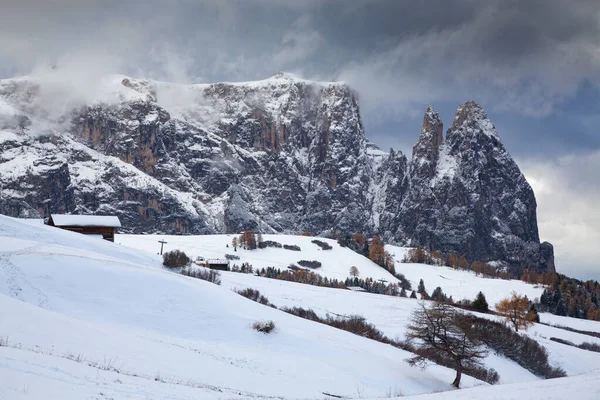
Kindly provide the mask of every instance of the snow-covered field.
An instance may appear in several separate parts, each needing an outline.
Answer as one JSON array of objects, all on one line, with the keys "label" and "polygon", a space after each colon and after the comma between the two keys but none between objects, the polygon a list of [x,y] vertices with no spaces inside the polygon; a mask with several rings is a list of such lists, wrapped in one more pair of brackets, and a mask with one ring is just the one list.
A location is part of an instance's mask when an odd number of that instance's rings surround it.
[{"label": "snow-covered field", "polygon": [[430,294],[439,285],[447,295],[452,295],[455,300],[467,299],[473,300],[480,290],[484,293],[491,308],[502,299],[510,296],[512,290],[522,295],[526,295],[532,300],[540,297],[544,287],[532,285],[518,280],[507,280],[478,277],[475,273],[470,271],[456,270],[450,267],[435,266],[422,264],[401,263],[407,249],[401,247],[386,245],[386,249],[394,258],[396,271],[405,275],[412,282],[415,289],[419,279],[423,279],[427,290]]},{"label": "snow-covered field", "polygon": [[[409,367],[404,360],[411,354],[395,348],[316,323],[298,318],[248,300],[223,287],[163,270],[155,256],[114,244],[45,226],[39,226],[0,216],[0,337],[10,345],[0,348],[0,398],[44,398],[51,392],[53,398],[242,398],[275,396],[289,398],[324,398],[323,392],[352,397],[384,397],[389,391],[416,394],[450,389],[453,371],[438,366],[424,371]],[[274,320],[276,331],[266,336],[250,328],[254,321]],[[466,376],[464,387],[483,384]]]},{"label": "snow-covered field", "polygon": [[[322,261],[324,275],[344,280],[351,265],[356,265],[363,277],[394,280],[385,270],[331,241],[334,250],[322,251],[309,238],[288,236],[264,237],[286,244],[299,244],[301,252],[278,249],[233,252],[227,235],[198,237],[117,235],[119,245],[33,223],[0,216],[0,399],[30,399],[135,398],[144,399],[249,398],[326,399],[327,393],[354,398],[387,398],[402,395],[426,394],[426,398],[538,398],[564,398],[565,393],[578,393],[578,399],[597,399],[600,388],[599,373],[600,355],[549,341],[551,335],[575,342],[598,341],[594,338],[538,324],[528,332],[548,348],[553,362],[564,367],[569,374],[588,374],[559,380],[540,381],[512,362],[491,354],[485,362],[499,371],[504,382],[535,381],[492,387],[464,375],[463,388],[482,386],[450,393],[454,371],[434,365],[424,370],[409,367],[405,360],[410,353],[258,304],[233,293],[232,288],[255,287],[278,306],[293,305],[312,308],[319,313],[361,314],[391,337],[401,336],[410,311],[418,304],[415,300],[304,285],[235,273],[224,273],[222,286],[175,274],[160,267],[158,238],[167,240],[166,250],[179,248],[194,256],[219,257],[226,253],[239,255],[255,267],[272,266],[284,267],[301,259]],[[252,330],[252,322],[274,320],[276,331],[267,335]],[[473,276],[473,286],[483,280]],[[436,285],[425,280],[430,291]],[[503,288],[493,290],[504,297]]]}]

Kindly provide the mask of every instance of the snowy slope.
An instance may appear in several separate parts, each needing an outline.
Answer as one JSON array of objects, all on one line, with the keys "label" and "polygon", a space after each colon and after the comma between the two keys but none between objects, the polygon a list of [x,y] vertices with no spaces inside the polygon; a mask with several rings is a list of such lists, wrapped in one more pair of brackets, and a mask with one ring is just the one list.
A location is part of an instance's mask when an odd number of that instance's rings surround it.
[{"label": "snowy slope", "polygon": [[[389,282],[399,281],[387,271],[364,257],[346,248],[342,248],[335,240],[329,239],[288,235],[263,235],[263,239],[275,241],[284,244],[300,246],[301,251],[292,251],[281,248],[271,248],[252,250],[245,250],[239,247],[235,253],[231,245],[231,240],[238,235],[196,235],[184,236],[160,235],[116,235],[115,241],[129,247],[155,253],[160,249],[159,239],[167,241],[164,250],[180,249],[194,259],[198,256],[209,258],[222,258],[227,254],[240,256],[240,261],[232,261],[238,264],[247,262],[256,268],[274,267],[284,269],[300,260],[314,260],[322,262],[322,267],[315,270],[319,274],[344,281],[349,275],[350,266],[356,266],[362,278],[384,279]],[[401,262],[407,249],[401,247],[386,245],[386,250],[394,256],[396,271],[405,275],[415,289],[422,278],[429,294],[439,285],[447,295],[452,295],[455,300],[466,298],[472,300],[480,290],[485,294],[491,307],[502,299],[508,297],[513,290],[520,294],[524,294],[533,299],[541,295],[543,288],[515,280],[490,279],[476,276],[473,272],[455,270],[449,267],[443,267]],[[311,241],[316,239],[327,242],[332,246],[332,250],[323,250]]]},{"label": "snowy slope", "polygon": [[[360,271],[360,276],[395,281],[389,273],[364,257],[338,245],[335,241],[326,239],[334,249],[324,251],[310,241],[315,238],[299,236],[277,235],[264,235],[264,239],[277,241],[283,244],[295,244],[301,247],[301,251],[297,252],[281,249],[233,250],[230,245],[233,235],[177,236],[155,235],[116,235],[115,242],[152,253],[159,249],[158,240],[166,240],[165,250],[180,249],[192,256],[223,257],[226,253],[241,256],[236,263],[247,262],[258,268],[270,266],[283,268],[297,260],[304,259],[321,261],[324,266],[314,271],[329,277],[344,279],[348,276],[348,265],[356,265]],[[360,314],[391,338],[403,338],[406,332],[406,325],[411,313],[418,304],[417,300],[306,285],[229,272],[223,274],[223,285],[233,290],[239,290],[250,287],[258,290],[277,306],[311,308],[321,316],[328,314],[347,315]],[[516,280],[505,280],[480,277],[469,271],[459,271],[451,268],[410,263],[405,264],[396,262],[396,270],[407,277],[415,288],[422,277],[429,293],[437,286],[456,299],[473,299],[480,290],[484,292],[491,306],[514,291],[532,298],[538,297],[544,289]],[[537,324],[526,333],[547,348],[553,365],[562,367],[570,375],[580,374],[592,369],[600,368],[600,354],[575,348],[551,341],[552,336],[579,344],[586,341],[600,344],[600,339],[542,325]],[[537,379],[533,374],[507,359],[490,353],[485,362],[487,367],[496,369],[501,377],[501,382],[520,382]],[[393,246],[385,246],[399,262],[407,249]],[[584,321],[587,330],[600,331],[600,322]],[[574,324],[580,327],[581,321],[562,317],[560,325]],[[496,320],[497,316],[481,315]],[[542,320],[546,319],[546,314],[542,314]]]},{"label": "snowy slope", "polygon": [[[239,290],[250,287],[258,290],[277,306],[312,308],[320,317],[327,314],[340,315],[362,315],[390,338],[403,338],[406,332],[406,325],[413,310],[419,306],[419,300],[402,298],[337,289],[325,288],[252,276],[244,274],[227,272],[223,274],[223,286],[229,287],[233,290]],[[552,336],[580,344],[585,341],[600,344],[600,339],[540,324],[536,324],[525,333],[542,344],[549,352],[551,365],[563,367],[568,375],[577,375],[593,369],[600,369],[600,354],[579,349],[551,341]],[[486,367],[496,369],[501,377],[501,382],[519,382],[538,379],[536,377],[513,362],[490,353],[485,361]],[[491,315],[479,314],[479,316],[494,319],[500,319]],[[595,331],[600,332],[600,323],[596,323]]]},{"label": "snowy slope", "polygon": [[513,290],[522,295],[527,295],[529,299],[533,300],[541,295],[544,289],[540,286],[536,286],[517,280],[507,280],[478,277],[474,272],[458,270],[448,267],[409,263],[401,263],[408,249],[386,244],[385,249],[394,257],[396,271],[405,275],[415,288],[421,278],[429,294],[437,287],[441,287],[448,296],[452,295],[455,300],[468,299],[472,301],[481,290],[484,294],[491,308],[503,298],[508,297]]},{"label": "snowy slope", "polygon": [[551,380],[539,381],[534,384],[530,382],[488,387],[474,388],[451,392],[446,392],[409,397],[415,400],[478,400],[482,399],[499,400],[520,400],[524,399],[533,400],[537,399],[544,400],[563,400],[573,398],[580,400],[595,400],[600,398],[600,372],[596,371],[574,377],[553,379]]},{"label": "snowy slope", "polygon": [[[275,396],[290,398],[322,398],[324,392],[352,397],[365,396],[380,397],[399,388],[408,395],[449,389],[453,371],[437,366],[424,371],[409,367],[405,361],[409,353],[352,334],[298,318],[250,301],[222,287],[160,269],[156,257],[114,244],[57,229],[0,216],[0,337],[10,345],[0,348],[0,398],[39,398],[50,392],[57,398],[111,397],[116,398],[241,398]],[[277,328],[275,332],[267,336],[250,329],[256,320],[274,320]],[[465,376],[464,387],[483,384]],[[297,285],[300,292],[306,287]]]},{"label": "snowy slope", "polygon": [[[360,277],[370,277],[374,279],[384,279],[391,283],[399,281],[386,270],[364,257],[347,248],[341,247],[335,240],[304,236],[282,235],[263,235],[263,240],[270,240],[283,244],[300,246],[301,251],[294,251],[281,248],[269,248],[253,250],[245,250],[239,247],[235,252],[231,244],[232,240],[239,235],[197,235],[183,236],[161,235],[120,235],[115,236],[115,242],[137,249],[156,253],[160,248],[159,240],[167,240],[164,250],[180,249],[194,259],[199,256],[207,258],[223,258],[227,254],[239,256],[240,260],[232,261],[240,266],[242,262],[247,262],[255,268],[273,267],[283,269],[302,260],[315,260],[322,263],[322,267],[314,270],[322,275],[344,281],[349,276],[349,270],[353,265],[359,269]],[[332,250],[323,250],[311,241],[316,239],[326,242],[332,246]]]}]

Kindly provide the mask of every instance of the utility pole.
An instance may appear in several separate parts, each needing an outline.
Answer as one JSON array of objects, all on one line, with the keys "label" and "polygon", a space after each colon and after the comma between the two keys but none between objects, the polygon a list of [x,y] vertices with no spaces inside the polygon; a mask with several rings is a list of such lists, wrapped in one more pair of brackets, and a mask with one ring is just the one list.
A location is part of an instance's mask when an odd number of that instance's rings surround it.
[{"label": "utility pole", "polygon": [[163,255],[163,245],[166,244],[167,244],[167,242],[163,240],[159,240],[158,242],[162,244],[161,245],[160,255]]}]

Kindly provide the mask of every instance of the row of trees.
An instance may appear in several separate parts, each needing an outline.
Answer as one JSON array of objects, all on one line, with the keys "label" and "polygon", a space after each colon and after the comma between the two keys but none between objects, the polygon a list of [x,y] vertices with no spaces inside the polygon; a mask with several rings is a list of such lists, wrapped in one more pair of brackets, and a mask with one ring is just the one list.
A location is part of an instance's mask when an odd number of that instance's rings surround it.
[{"label": "row of trees", "polygon": [[402,262],[418,263],[432,265],[449,266],[455,269],[472,271],[479,275],[504,279],[512,279],[513,277],[509,272],[499,271],[488,263],[477,261],[469,262],[465,255],[459,256],[453,253],[445,254],[435,251],[429,251],[422,248],[413,248],[408,251]]},{"label": "row of trees", "polygon": [[389,271],[392,275],[396,275],[393,257],[384,249],[385,244],[381,238],[382,237],[376,236],[370,239],[362,233],[358,232],[352,235],[343,235],[338,238],[338,244],[343,247],[346,247],[368,258],[372,261]]},{"label": "row of trees", "polygon": [[592,320],[600,321],[600,284],[593,280],[583,281],[568,277],[565,275],[554,272],[550,273],[546,272],[539,274],[535,271],[525,269],[520,280],[534,284],[541,284],[547,286],[540,298],[539,305],[540,310],[559,315]]}]

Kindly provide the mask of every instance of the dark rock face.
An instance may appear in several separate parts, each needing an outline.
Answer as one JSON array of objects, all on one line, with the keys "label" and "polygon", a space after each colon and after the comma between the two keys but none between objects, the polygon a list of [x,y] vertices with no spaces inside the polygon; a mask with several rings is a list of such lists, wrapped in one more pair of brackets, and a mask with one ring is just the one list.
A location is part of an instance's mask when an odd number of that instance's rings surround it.
[{"label": "dark rock face", "polygon": [[318,235],[360,232],[382,235],[396,243],[468,255],[471,260],[502,261],[514,269],[536,266],[539,270],[554,269],[552,245],[538,242],[535,196],[481,108],[471,101],[460,107],[444,141],[442,120],[431,106],[426,110],[423,125],[410,162],[399,150],[384,153],[367,143],[355,94],[344,84],[307,82],[282,73],[268,80],[243,84],[222,84],[189,86],[175,96],[187,96],[185,109],[160,102],[174,88],[150,81],[123,79],[115,90],[123,95],[119,102],[98,103],[74,109],[60,120],[72,121],[46,135],[34,132],[40,113],[33,112],[38,86],[0,80],[0,98],[19,99],[22,103],[13,105],[21,114],[6,118],[2,126],[7,133],[0,143],[0,164],[17,166],[14,173],[1,168],[0,213],[16,216],[45,216],[53,212],[116,214],[121,218],[125,232],[155,232],[190,234],[233,232],[251,228],[267,232],[299,233],[305,230]]},{"label": "dark rock face", "polygon": [[535,196],[531,188],[502,144],[493,125],[479,105],[469,101],[459,107],[452,125],[448,130],[444,143],[440,142],[441,121],[435,112],[427,110],[420,138],[413,151],[413,157],[409,166],[410,184],[399,211],[391,224],[392,237],[397,241],[434,250],[464,254],[471,260],[501,260],[506,262],[515,270],[537,266],[540,270],[553,269],[552,247],[540,246],[537,224]]}]

